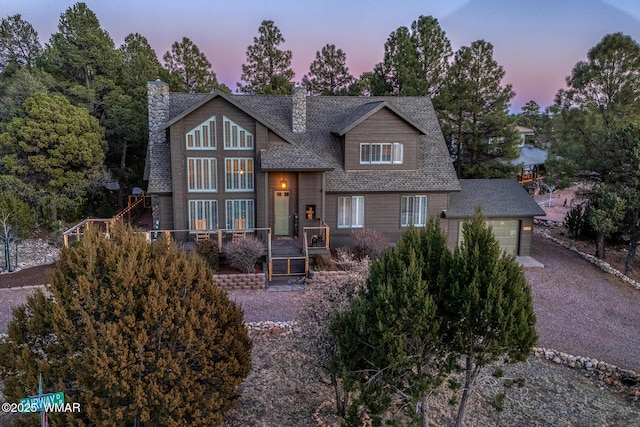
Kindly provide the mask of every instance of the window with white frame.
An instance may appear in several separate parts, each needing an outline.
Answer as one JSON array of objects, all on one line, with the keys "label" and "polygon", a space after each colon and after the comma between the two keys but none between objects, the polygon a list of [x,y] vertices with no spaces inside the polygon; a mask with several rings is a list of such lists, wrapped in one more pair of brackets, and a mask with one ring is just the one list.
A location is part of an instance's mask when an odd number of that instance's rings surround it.
[{"label": "window with white frame", "polygon": [[225,158],[226,191],[254,191],[254,158]]},{"label": "window with white frame", "polygon": [[338,217],[337,224],[338,228],[360,228],[364,227],[364,196],[340,196],[338,199]]},{"label": "window with white frame", "polygon": [[216,149],[216,119],[214,115],[207,120],[197,126],[186,134],[186,150],[209,149]]},{"label": "window with white frame", "polygon": [[406,227],[412,225],[418,227],[424,227],[427,223],[427,195],[416,195],[414,196],[401,196],[401,226]]},{"label": "window with white frame", "polygon": [[242,228],[240,227],[236,227],[236,224],[244,224],[246,228],[255,228],[255,222],[254,199],[243,199],[241,200],[226,200],[226,228],[229,229]]},{"label": "window with white frame", "polygon": [[249,150],[253,149],[253,134],[232,121],[223,115],[224,150],[225,149]]},{"label": "window with white frame", "polygon": [[403,143],[360,143],[360,164],[403,164]]},{"label": "window with white frame", "polygon": [[213,192],[217,191],[217,166],[215,158],[187,158],[187,168],[188,190],[190,192]]},{"label": "window with white frame", "polygon": [[203,220],[207,223],[207,230],[216,230],[218,227],[218,217],[217,200],[188,200],[189,229],[193,231],[197,229],[196,225],[196,221]]}]

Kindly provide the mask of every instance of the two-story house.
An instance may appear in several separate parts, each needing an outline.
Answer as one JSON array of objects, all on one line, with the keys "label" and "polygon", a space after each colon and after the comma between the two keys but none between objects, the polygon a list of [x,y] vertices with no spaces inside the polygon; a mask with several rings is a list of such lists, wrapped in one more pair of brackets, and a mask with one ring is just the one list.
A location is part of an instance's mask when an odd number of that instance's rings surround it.
[{"label": "two-story house", "polygon": [[486,180],[467,180],[461,184],[457,178],[429,97],[341,97],[307,96],[303,88],[296,88],[291,96],[204,94],[170,93],[166,83],[156,81],[148,83],[149,125],[150,135],[145,176],[148,180],[148,192],[152,197],[153,215],[160,229],[195,230],[195,222],[205,220],[208,229],[271,228],[274,237],[298,237],[302,227],[317,225],[320,219],[330,228],[332,247],[348,245],[353,229],[373,228],[382,232],[392,241],[397,240],[408,226],[424,226],[430,216],[439,216],[452,246],[458,243],[460,224],[471,207],[502,198],[509,201],[500,205],[502,210],[490,209],[492,225],[507,227],[502,233],[509,237],[503,247],[518,255],[528,255],[532,216],[545,214],[514,181],[496,180],[501,191],[485,201],[474,188],[486,190],[490,183]]}]

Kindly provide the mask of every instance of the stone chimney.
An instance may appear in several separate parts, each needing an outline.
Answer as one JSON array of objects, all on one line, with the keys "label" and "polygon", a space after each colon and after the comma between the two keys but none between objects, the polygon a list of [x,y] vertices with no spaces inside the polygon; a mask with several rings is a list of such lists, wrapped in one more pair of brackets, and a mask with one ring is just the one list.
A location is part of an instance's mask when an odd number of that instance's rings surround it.
[{"label": "stone chimney", "polygon": [[306,132],[306,88],[303,86],[297,86],[293,88],[292,99],[292,131],[295,133],[302,133]]},{"label": "stone chimney", "polygon": [[[153,184],[152,180],[155,161],[154,151],[159,149],[153,149],[167,143],[166,134],[162,125],[168,121],[170,112],[169,89],[169,85],[159,80],[147,82],[148,114],[148,119],[149,135],[146,164],[145,165],[144,178],[149,181],[149,191],[153,192]],[[160,208],[158,196],[154,194],[151,194],[152,214],[155,225],[160,225]]]},{"label": "stone chimney", "polygon": [[147,82],[148,112],[149,130],[150,134],[149,143],[151,145],[157,141],[152,141],[151,134],[158,133],[161,129],[162,125],[169,119],[169,87],[167,83],[165,83],[158,79],[159,80]]}]

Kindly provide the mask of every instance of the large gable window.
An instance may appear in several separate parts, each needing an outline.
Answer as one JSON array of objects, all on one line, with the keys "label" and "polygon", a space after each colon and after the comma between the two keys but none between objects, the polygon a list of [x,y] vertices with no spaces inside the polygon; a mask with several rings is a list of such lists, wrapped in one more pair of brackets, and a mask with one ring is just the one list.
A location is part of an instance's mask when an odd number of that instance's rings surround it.
[{"label": "large gable window", "polygon": [[224,149],[250,150],[253,149],[253,134],[246,130],[226,117],[223,117],[224,129]]},{"label": "large gable window", "polygon": [[360,164],[403,164],[403,143],[360,143]]},{"label": "large gable window", "polygon": [[188,204],[189,226],[191,231],[197,230],[196,223],[201,220],[205,221],[207,231],[208,230],[215,230],[218,226],[218,217],[217,200],[189,200]]},{"label": "large gable window", "polygon": [[217,175],[216,158],[187,158],[188,192],[213,192],[217,191]]},{"label": "large gable window", "polygon": [[253,191],[254,187],[254,160],[251,158],[225,158],[226,191]]},{"label": "large gable window", "polygon": [[415,196],[402,196],[401,201],[401,226],[406,227],[412,225],[418,227],[424,227],[427,223],[427,195],[417,195]]},{"label": "large gable window", "polygon": [[242,200],[226,200],[226,229],[246,229],[255,228],[254,200],[252,199],[246,199]]},{"label": "large gable window", "polygon": [[338,228],[360,228],[364,227],[364,196],[346,196],[342,197],[338,197],[338,219],[337,224]]},{"label": "large gable window", "polygon": [[190,131],[186,135],[186,150],[209,149],[216,149],[216,121],[215,116],[213,116]]}]

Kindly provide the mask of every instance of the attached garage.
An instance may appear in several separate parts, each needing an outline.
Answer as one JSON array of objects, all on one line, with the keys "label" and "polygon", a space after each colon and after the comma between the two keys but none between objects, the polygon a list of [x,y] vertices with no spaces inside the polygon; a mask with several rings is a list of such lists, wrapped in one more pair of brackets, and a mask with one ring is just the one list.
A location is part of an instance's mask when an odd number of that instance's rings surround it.
[{"label": "attached garage", "polygon": [[517,181],[510,179],[475,179],[473,180],[460,180],[461,191],[450,195],[450,204],[448,210],[442,212],[442,217],[447,219],[448,243],[452,247],[460,243],[462,236],[462,227],[464,220],[474,215],[476,208],[480,207],[502,249],[508,253],[518,256],[529,256],[534,216],[542,216],[546,214]]},{"label": "attached garage", "polygon": [[[489,226],[491,227],[494,234],[503,251],[515,255],[519,255],[519,240],[520,220],[506,220],[495,219],[486,221]],[[462,240],[462,231],[463,221],[458,221],[458,245]]]}]

